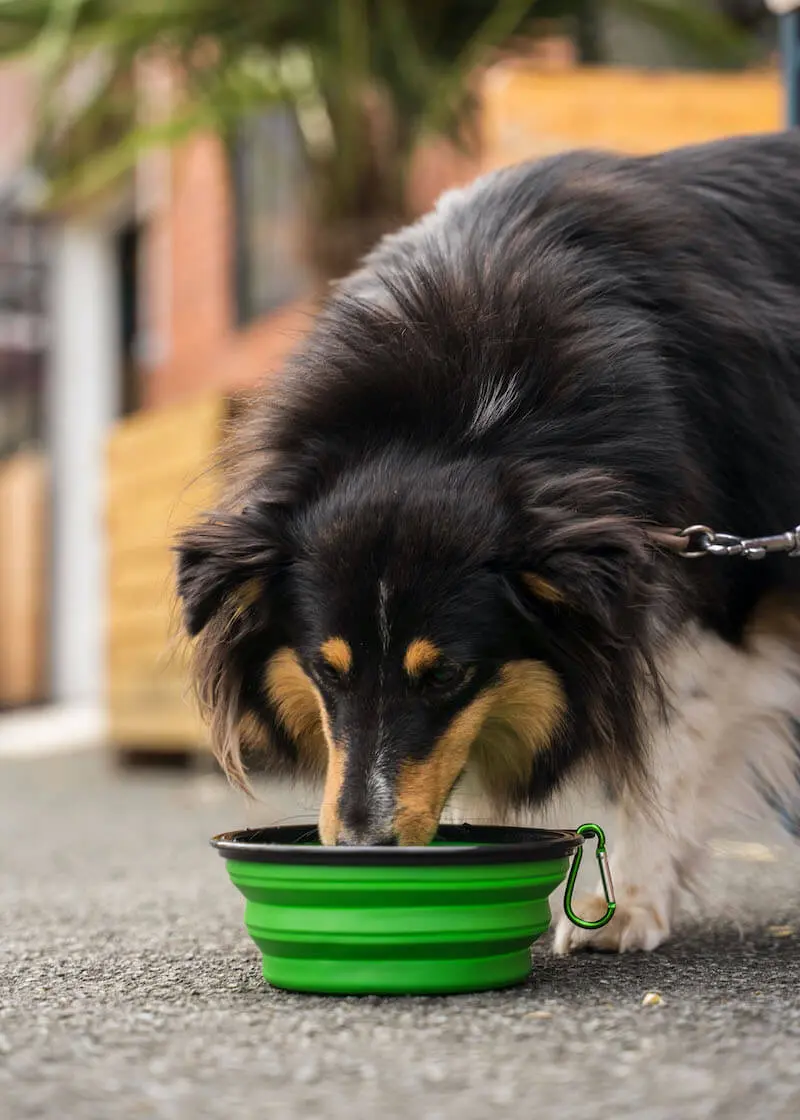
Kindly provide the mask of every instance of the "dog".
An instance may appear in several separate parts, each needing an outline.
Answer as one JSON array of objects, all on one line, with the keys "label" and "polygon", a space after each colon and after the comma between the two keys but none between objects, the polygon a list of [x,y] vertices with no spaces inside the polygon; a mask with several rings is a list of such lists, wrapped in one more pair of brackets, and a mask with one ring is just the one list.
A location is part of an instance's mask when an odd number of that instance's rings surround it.
[{"label": "dog", "polygon": [[[800,133],[724,140],[640,158],[582,150],[495,172],[441,198],[432,213],[380,242],[353,274],[335,285],[302,346],[233,436],[229,488],[219,508],[184,533],[177,546],[178,587],[200,695],[222,765],[235,782],[246,787],[245,760],[261,756],[274,771],[323,783],[319,830],[323,844],[426,844],[454,788],[466,781],[480,787],[498,817],[545,804],[559,791],[598,781],[619,812],[619,841],[613,852],[618,911],[607,928],[586,932],[562,923],[556,930],[556,951],[654,949],[670,935],[681,890],[696,881],[711,832],[727,808],[761,804],[797,831],[800,800],[800,560],[777,554],[758,560],[684,557],[668,543],[674,530],[698,524],[745,537],[790,529],[800,517]],[[606,907],[592,895],[581,904],[588,919]]]}]

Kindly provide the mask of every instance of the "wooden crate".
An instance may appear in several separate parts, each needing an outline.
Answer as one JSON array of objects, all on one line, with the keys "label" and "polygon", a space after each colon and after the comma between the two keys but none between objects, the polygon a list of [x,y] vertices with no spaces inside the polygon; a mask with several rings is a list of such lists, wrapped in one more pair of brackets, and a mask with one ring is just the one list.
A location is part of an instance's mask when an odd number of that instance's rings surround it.
[{"label": "wooden crate", "polygon": [[216,395],[184,404],[138,413],[117,425],[108,443],[107,520],[108,560],[108,701],[111,745],[120,750],[192,751],[207,748],[207,735],[190,697],[187,675],[187,651],[178,633],[171,548],[177,531],[215,501],[220,481],[212,465],[229,411],[229,401]]},{"label": "wooden crate", "polygon": [[36,452],[20,452],[0,464],[0,707],[26,705],[45,699],[47,690],[46,641],[46,622],[48,611],[49,472],[46,456]]}]

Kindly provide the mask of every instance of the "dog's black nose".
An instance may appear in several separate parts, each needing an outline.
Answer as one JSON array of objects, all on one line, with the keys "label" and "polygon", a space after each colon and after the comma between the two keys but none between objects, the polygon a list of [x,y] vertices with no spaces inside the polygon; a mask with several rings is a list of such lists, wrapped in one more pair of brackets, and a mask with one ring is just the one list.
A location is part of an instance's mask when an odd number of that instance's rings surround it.
[{"label": "dog's black nose", "polygon": [[393,803],[377,803],[367,782],[358,782],[343,791],[339,804],[339,829],[336,844],[344,846],[392,846],[398,843],[392,819]]}]

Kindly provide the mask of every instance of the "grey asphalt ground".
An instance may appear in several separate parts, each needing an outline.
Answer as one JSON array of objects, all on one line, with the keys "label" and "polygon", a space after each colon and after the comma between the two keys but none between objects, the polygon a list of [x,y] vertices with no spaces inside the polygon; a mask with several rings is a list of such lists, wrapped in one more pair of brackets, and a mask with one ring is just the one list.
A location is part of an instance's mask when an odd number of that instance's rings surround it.
[{"label": "grey asphalt ground", "polygon": [[[134,1118],[225,1118],[479,1120],[496,1116],[593,1120],[600,1117],[679,1120],[800,1118],[800,848],[748,835],[759,847],[719,846],[708,913],[688,920],[670,947],[651,956],[551,958],[545,942],[536,947],[534,972],[526,986],[502,993],[428,999],[326,998],[271,992],[261,979],[256,951],[241,927],[241,902],[206,839],[217,830],[274,820],[286,803],[273,801],[249,811],[212,775],[116,770],[105,756],[87,754],[26,762],[0,760],[0,1117],[4,1120],[126,1120]],[[661,993],[660,1006],[641,1006],[650,991]]]}]

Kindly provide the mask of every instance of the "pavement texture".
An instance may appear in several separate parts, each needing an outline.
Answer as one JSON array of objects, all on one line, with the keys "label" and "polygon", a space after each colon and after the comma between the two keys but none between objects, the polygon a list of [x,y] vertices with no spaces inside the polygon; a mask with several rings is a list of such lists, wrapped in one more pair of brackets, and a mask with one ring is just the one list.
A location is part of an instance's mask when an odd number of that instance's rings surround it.
[{"label": "pavement texture", "polygon": [[[248,809],[215,776],[119,769],[100,753],[28,761],[0,761],[0,1115],[4,1119],[127,1120],[131,1118],[244,1118],[480,1120],[497,1115],[562,1120],[627,1117],[656,1120],[797,1118],[800,1114],[800,847],[769,837],[724,838],[713,861],[707,910],[687,919],[670,946],[650,956],[552,958],[546,940],[535,947],[532,978],[517,990],[471,996],[402,999],[309,997],[272,991],[262,982],[257,952],[242,928],[242,903],[206,840],[212,833],[304,810],[276,794]],[[658,992],[661,1003],[642,1006],[648,992]]]}]

